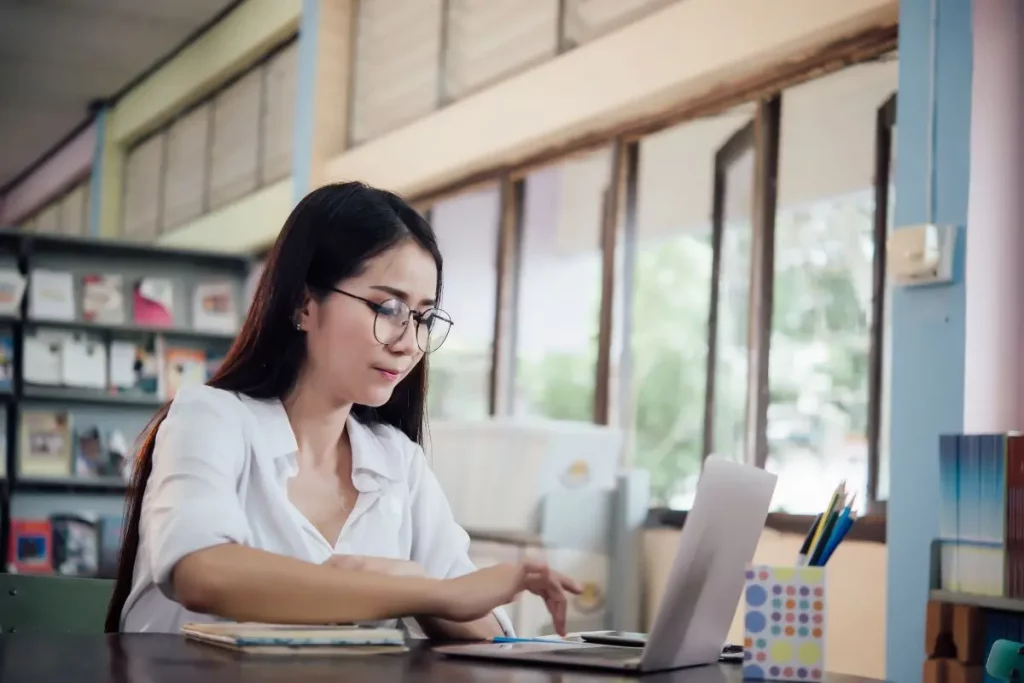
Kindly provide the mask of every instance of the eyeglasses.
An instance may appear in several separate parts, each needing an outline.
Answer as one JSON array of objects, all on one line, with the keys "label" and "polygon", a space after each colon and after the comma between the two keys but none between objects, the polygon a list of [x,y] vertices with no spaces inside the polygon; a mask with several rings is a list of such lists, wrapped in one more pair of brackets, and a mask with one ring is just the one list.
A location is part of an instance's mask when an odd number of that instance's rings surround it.
[{"label": "eyeglasses", "polygon": [[374,326],[374,335],[376,340],[385,346],[395,343],[403,337],[411,319],[416,322],[416,342],[419,349],[426,353],[436,351],[444,342],[453,324],[448,314],[441,309],[431,308],[421,312],[414,311],[401,299],[394,298],[378,303],[336,288],[331,290],[365,303],[375,313]]}]

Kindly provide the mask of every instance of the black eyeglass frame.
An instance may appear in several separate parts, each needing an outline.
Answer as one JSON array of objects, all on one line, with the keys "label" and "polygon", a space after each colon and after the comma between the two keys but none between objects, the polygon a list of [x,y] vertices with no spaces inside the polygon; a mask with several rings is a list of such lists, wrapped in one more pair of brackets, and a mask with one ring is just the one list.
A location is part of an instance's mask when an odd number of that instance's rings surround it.
[{"label": "black eyeglass frame", "polygon": [[[375,314],[373,330],[375,339],[380,343],[386,346],[396,342],[405,334],[404,330],[394,339],[390,341],[382,341],[377,334],[377,321],[381,313],[385,312],[386,304],[392,301],[398,302],[405,306],[409,309],[409,318],[415,322],[416,330],[414,335],[417,346],[424,354],[429,354],[438,350],[444,343],[454,323],[448,313],[442,309],[436,307],[432,307],[422,312],[414,310],[405,302],[393,296],[384,302],[379,303],[366,298],[332,286],[330,290],[366,304]],[[419,327],[427,315],[432,315],[448,324],[448,330],[436,348],[429,350],[424,347],[419,338]],[[427,337],[429,340],[429,327]]]}]

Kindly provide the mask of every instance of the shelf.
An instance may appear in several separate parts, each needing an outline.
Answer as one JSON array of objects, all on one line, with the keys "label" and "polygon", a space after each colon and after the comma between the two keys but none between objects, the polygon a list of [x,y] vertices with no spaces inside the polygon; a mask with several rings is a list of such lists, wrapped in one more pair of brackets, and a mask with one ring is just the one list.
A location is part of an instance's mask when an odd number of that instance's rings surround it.
[{"label": "shelf", "polygon": [[247,271],[250,261],[247,257],[232,253],[168,248],[162,246],[129,241],[120,239],[49,235],[23,232],[17,229],[0,229],[0,247],[9,246],[16,248],[20,243],[28,254],[65,254],[80,257],[96,256],[107,257],[125,257],[162,263],[172,262],[205,264],[243,274]]},{"label": "shelf", "polygon": [[76,403],[87,403],[101,405],[118,405],[148,407],[156,408],[162,405],[164,400],[155,396],[146,396],[134,394],[111,394],[96,390],[58,387],[25,386],[22,393],[22,399],[32,401],[71,402]]},{"label": "shelf", "polygon": [[101,333],[132,335],[147,334],[159,334],[169,337],[184,338],[230,342],[235,338],[236,333],[224,333],[182,328],[172,328],[122,324],[106,324],[77,320],[70,321],[29,319],[25,321],[26,325],[32,327]]},{"label": "shelf", "polygon": [[931,600],[952,604],[960,604],[1011,612],[1024,613],[1024,598],[1011,598],[999,596],[979,595],[934,589],[928,594]]},{"label": "shelf", "polygon": [[97,479],[75,478],[70,477],[62,478],[26,478],[16,477],[12,488],[15,492],[38,493],[78,493],[111,494],[124,495],[128,487],[124,480],[112,478]]}]

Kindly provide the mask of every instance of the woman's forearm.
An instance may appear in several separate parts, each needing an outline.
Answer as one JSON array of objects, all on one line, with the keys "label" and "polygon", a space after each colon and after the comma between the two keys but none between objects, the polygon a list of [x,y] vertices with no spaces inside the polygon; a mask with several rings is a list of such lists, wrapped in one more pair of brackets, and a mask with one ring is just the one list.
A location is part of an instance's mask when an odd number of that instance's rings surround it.
[{"label": "woman's forearm", "polygon": [[357,571],[345,571],[235,544],[224,544],[195,552],[178,561],[172,579],[176,600],[189,610],[239,621],[254,621],[274,623],[351,623],[429,614],[437,608],[439,580],[419,577],[400,577]]},{"label": "woman's forearm", "polygon": [[443,619],[431,617],[421,617],[416,620],[428,638],[439,640],[485,640],[504,635],[504,632],[496,616],[492,614],[482,618],[468,622],[455,622]]}]

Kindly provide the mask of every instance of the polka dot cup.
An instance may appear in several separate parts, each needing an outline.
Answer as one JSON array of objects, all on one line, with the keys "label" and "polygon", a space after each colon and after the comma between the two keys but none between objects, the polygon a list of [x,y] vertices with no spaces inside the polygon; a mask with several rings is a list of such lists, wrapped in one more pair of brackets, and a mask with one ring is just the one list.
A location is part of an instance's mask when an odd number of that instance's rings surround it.
[{"label": "polka dot cup", "polygon": [[820,681],[824,679],[825,657],[826,593],[824,567],[751,566],[746,573],[746,583],[742,601],[745,611],[743,676],[745,680],[804,681]]}]

